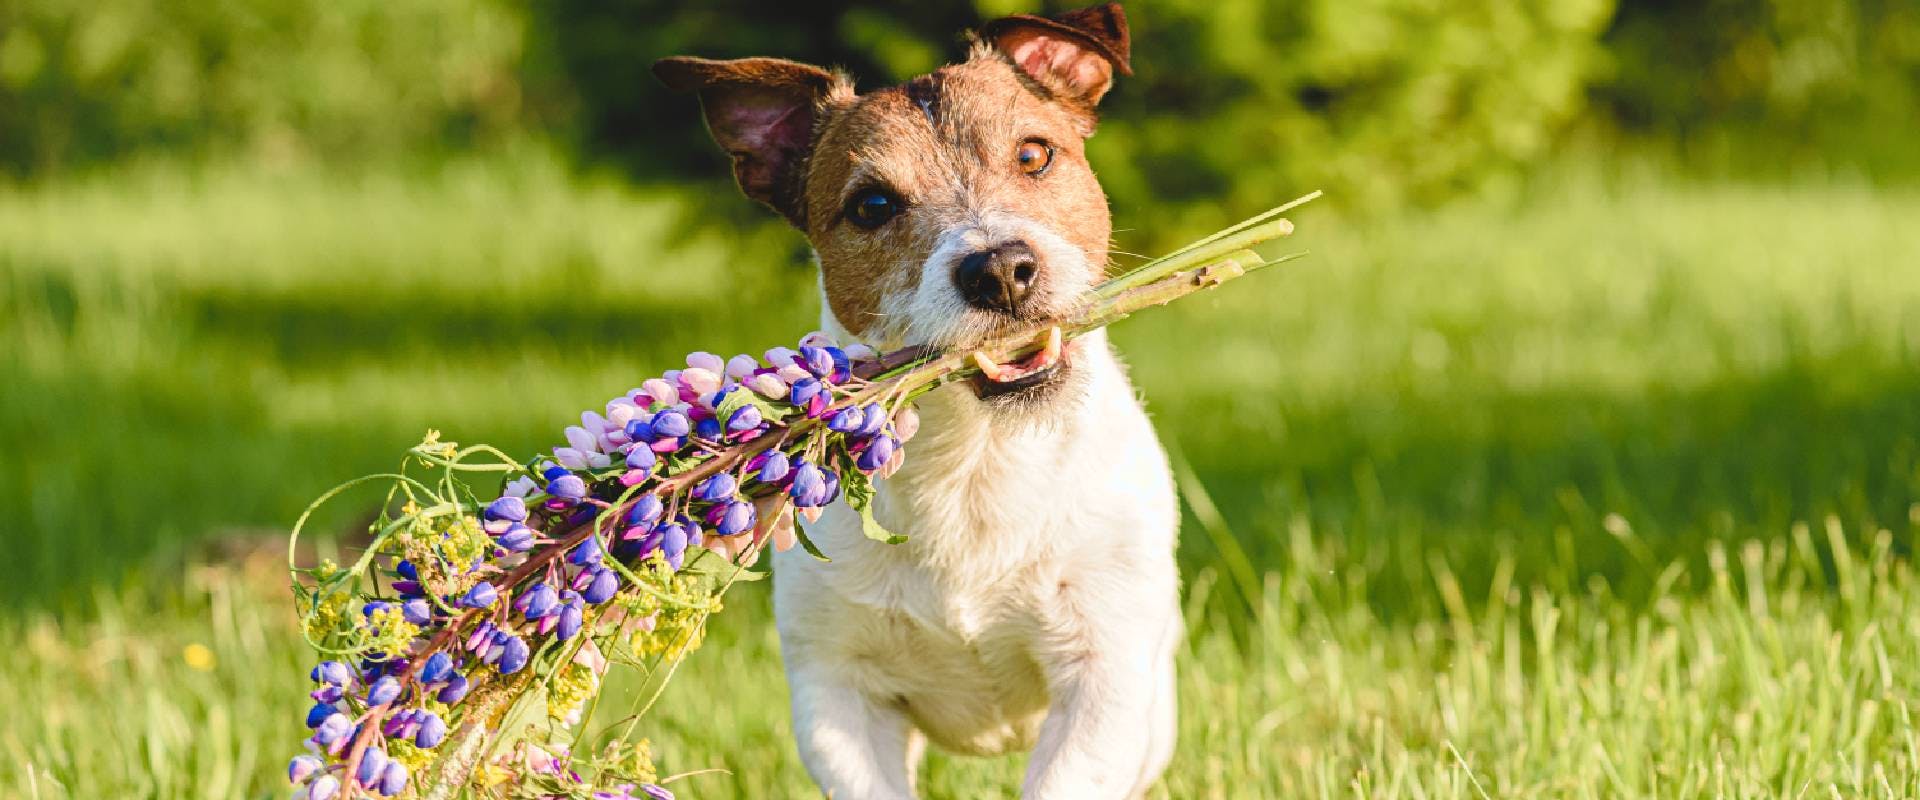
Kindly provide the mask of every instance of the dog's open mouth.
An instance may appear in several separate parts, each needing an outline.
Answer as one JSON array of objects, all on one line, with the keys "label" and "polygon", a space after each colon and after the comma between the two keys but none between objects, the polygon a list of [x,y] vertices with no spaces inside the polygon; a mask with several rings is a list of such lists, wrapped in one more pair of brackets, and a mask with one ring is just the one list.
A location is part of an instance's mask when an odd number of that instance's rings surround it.
[{"label": "dog's open mouth", "polygon": [[981,372],[972,381],[976,394],[983,399],[1025,393],[1052,384],[1062,373],[1069,359],[1059,326],[1052,326],[1041,337],[1041,349],[1026,357],[1012,362],[997,362],[981,350],[972,353],[972,360]]}]

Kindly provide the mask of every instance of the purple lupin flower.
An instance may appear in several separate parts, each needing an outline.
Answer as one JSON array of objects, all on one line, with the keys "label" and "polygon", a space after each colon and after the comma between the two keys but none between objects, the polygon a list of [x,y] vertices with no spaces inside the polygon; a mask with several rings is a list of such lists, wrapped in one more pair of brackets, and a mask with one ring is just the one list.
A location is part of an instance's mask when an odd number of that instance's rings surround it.
[{"label": "purple lupin flower", "polygon": [[[396,796],[405,790],[409,777],[408,771],[404,765],[397,761],[390,761],[383,771],[376,789],[381,795],[389,797]],[[672,800],[670,794],[667,800]]]},{"label": "purple lupin flower", "polygon": [[747,405],[735,410],[730,416],[727,423],[727,429],[732,432],[741,432],[755,429],[764,423],[763,417],[758,407]]},{"label": "purple lupin flower", "polygon": [[793,479],[788,493],[798,507],[809,508],[824,505],[826,493],[824,476],[819,468],[812,464],[803,461],[793,470]]},{"label": "purple lupin flower", "polygon": [[758,519],[753,504],[740,500],[734,500],[716,508],[717,517],[712,523],[720,536],[730,536],[750,531]]},{"label": "purple lupin flower", "polygon": [[455,674],[449,678],[448,683],[437,692],[436,697],[439,701],[450,705],[458,702],[465,697],[469,689],[469,680],[463,675]]},{"label": "purple lupin flower", "polygon": [[389,762],[387,755],[381,749],[369,747],[362,752],[360,761],[356,770],[356,782],[363,787],[371,787],[378,781]]},{"label": "purple lupin flower", "polygon": [[683,412],[677,410],[669,409],[658,414],[651,420],[651,428],[657,437],[675,438],[687,436],[691,431],[691,422]]},{"label": "purple lupin flower", "polygon": [[550,584],[541,581],[522,593],[516,605],[526,619],[537,620],[552,614],[559,604],[557,594]]},{"label": "purple lupin flower", "polygon": [[402,603],[401,608],[404,617],[409,623],[420,626],[428,625],[432,619],[432,605],[425,598],[414,598]]},{"label": "purple lupin flower", "polygon": [[579,632],[583,624],[584,609],[582,596],[570,590],[562,596],[567,598],[560,610],[557,623],[554,631],[556,637],[561,641],[566,641]]},{"label": "purple lupin flower", "polygon": [[291,759],[288,768],[288,777],[289,783],[297,785],[303,783],[310,777],[324,768],[324,763],[316,756],[308,754],[302,754]]},{"label": "purple lupin flower", "polygon": [[576,566],[591,566],[600,563],[603,557],[603,551],[597,536],[588,536],[568,554],[567,561]]},{"label": "purple lupin flower", "polygon": [[532,529],[522,524],[515,524],[496,539],[496,544],[507,551],[513,553],[522,553],[531,550],[535,543],[536,535]]},{"label": "purple lupin flower", "polygon": [[892,438],[884,435],[879,435],[874,437],[860,454],[855,465],[864,472],[872,472],[885,466],[896,450],[896,446]]},{"label": "purple lupin flower", "polygon": [[858,432],[865,424],[865,414],[860,408],[850,406],[842,409],[829,418],[828,425],[829,429],[838,433],[849,434]]},{"label": "purple lupin flower", "polygon": [[431,711],[422,711],[420,716],[419,729],[414,738],[415,745],[424,749],[431,749],[438,746],[444,738],[447,732],[447,725],[438,715]]},{"label": "purple lupin flower", "polygon": [[380,677],[370,686],[366,699],[368,706],[383,706],[391,703],[401,695],[401,686],[392,676]]},{"label": "purple lupin flower", "polygon": [[335,713],[326,718],[317,727],[313,737],[314,742],[324,746],[330,745],[346,736],[353,729],[353,724],[345,714]]},{"label": "purple lupin flower", "polygon": [[512,674],[525,667],[530,658],[531,652],[528,644],[523,638],[516,636],[510,636],[496,666],[503,675]]},{"label": "purple lupin flower", "polygon": [[320,702],[311,707],[306,717],[306,726],[310,729],[316,728],[327,718],[338,712],[337,706],[330,702]]},{"label": "purple lupin flower", "polygon": [[695,498],[711,502],[721,502],[732,498],[738,490],[738,482],[730,473],[720,472],[709,477],[696,486],[693,492]]},{"label": "purple lupin flower", "polygon": [[819,380],[812,378],[806,378],[792,384],[789,395],[789,402],[793,405],[803,407],[807,406],[810,401],[821,394],[823,387]]},{"label": "purple lupin flower", "polygon": [[523,499],[516,496],[502,496],[488,505],[484,513],[485,519],[490,521],[523,522],[528,518],[528,510]]},{"label": "purple lupin flower", "polygon": [[497,600],[498,594],[496,589],[490,582],[482,581],[470,588],[461,598],[459,603],[462,607],[478,609],[490,607]]},{"label": "purple lupin flower", "polygon": [[569,503],[574,503],[584,499],[588,493],[588,489],[583,479],[569,472],[552,480],[548,486],[548,492],[556,498]]},{"label": "purple lupin flower", "polygon": [[581,596],[588,604],[597,605],[611,599],[619,588],[619,577],[612,569],[601,567],[592,572],[593,576],[586,588],[581,591]]},{"label": "purple lupin flower", "polygon": [[650,525],[658,520],[663,510],[663,504],[657,495],[648,492],[635,499],[626,517],[628,524],[634,526],[643,526]]},{"label": "purple lupin flower", "polygon": [[339,780],[331,775],[322,775],[314,780],[309,786],[305,796],[307,800],[332,800],[338,793],[340,786]]},{"label": "purple lupin flower", "polygon": [[636,444],[629,447],[625,456],[625,463],[628,468],[634,470],[651,470],[657,462],[657,455],[647,446],[640,444]]},{"label": "purple lupin flower", "polygon": [[435,652],[424,661],[420,669],[419,677],[422,682],[428,684],[435,684],[448,680],[454,671],[454,665],[450,656],[443,652]]},{"label": "purple lupin flower", "polygon": [[757,474],[758,481],[770,484],[777,483],[785,479],[791,471],[791,458],[779,450],[770,450],[765,453]]}]

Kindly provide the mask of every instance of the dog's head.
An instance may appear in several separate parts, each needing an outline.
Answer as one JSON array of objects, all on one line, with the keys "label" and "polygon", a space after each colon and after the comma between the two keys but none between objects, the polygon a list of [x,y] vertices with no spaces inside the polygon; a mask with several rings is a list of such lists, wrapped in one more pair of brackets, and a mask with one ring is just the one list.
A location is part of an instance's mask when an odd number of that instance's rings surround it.
[{"label": "dog's head", "polygon": [[[1084,144],[1096,126],[1095,106],[1110,87],[1114,72],[1128,73],[1128,31],[1118,3],[1045,18],[1021,15],[990,22],[980,29],[966,60],[885,89],[858,95],[847,76],[771,57],[723,61],[675,56],[655,63],[653,72],[672,89],[698,92],[709,130],[732,158],[736,180],[747,195],[773,208],[808,236],[820,260],[822,289],[831,315],[846,331],[881,348],[912,344],[959,348],[1017,326],[1066,314],[1104,272],[1111,229],[1105,196],[1084,155]],[[1007,368],[999,380],[976,383],[982,395],[1028,394],[1061,381],[1071,363],[1069,356]]]}]

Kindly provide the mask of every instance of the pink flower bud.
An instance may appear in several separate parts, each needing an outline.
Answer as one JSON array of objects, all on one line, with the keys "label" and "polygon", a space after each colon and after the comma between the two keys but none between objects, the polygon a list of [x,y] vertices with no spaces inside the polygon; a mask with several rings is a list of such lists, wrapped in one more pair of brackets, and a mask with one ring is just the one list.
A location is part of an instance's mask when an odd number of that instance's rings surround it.
[{"label": "pink flower bud", "polygon": [[689,368],[696,369],[702,369],[714,373],[719,373],[725,370],[725,363],[719,356],[703,351],[697,351],[686,356],[686,362]]},{"label": "pink flower bud", "polygon": [[699,367],[692,367],[681,372],[679,377],[682,384],[699,395],[706,395],[718,391],[724,383],[718,370],[710,370]]},{"label": "pink flower bud", "polygon": [[787,397],[789,390],[787,383],[774,373],[763,373],[754,376],[747,381],[747,385],[756,393],[769,399],[783,399]]},{"label": "pink flower bud", "polygon": [[671,405],[678,402],[678,391],[672,383],[666,380],[656,378],[644,381],[642,388],[646,395],[653,399],[656,408],[662,405]]},{"label": "pink flower bud", "polygon": [[737,380],[743,380],[751,376],[760,366],[759,362],[749,355],[742,354],[735,356],[728,360],[725,366],[725,374]]}]

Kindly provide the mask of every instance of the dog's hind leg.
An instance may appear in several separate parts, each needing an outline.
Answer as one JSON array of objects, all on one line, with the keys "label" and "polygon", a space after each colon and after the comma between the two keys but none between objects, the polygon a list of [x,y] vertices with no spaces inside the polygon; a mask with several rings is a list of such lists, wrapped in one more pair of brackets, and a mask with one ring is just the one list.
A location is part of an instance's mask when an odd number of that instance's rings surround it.
[{"label": "dog's hind leg", "polygon": [[870,695],[821,670],[799,670],[789,675],[792,691],[792,715],[798,747],[805,767],[827,797],[839,800],[909,800],[913,797],[913,774],[924,748],[924,740],[900,710],[877,702]]}]

